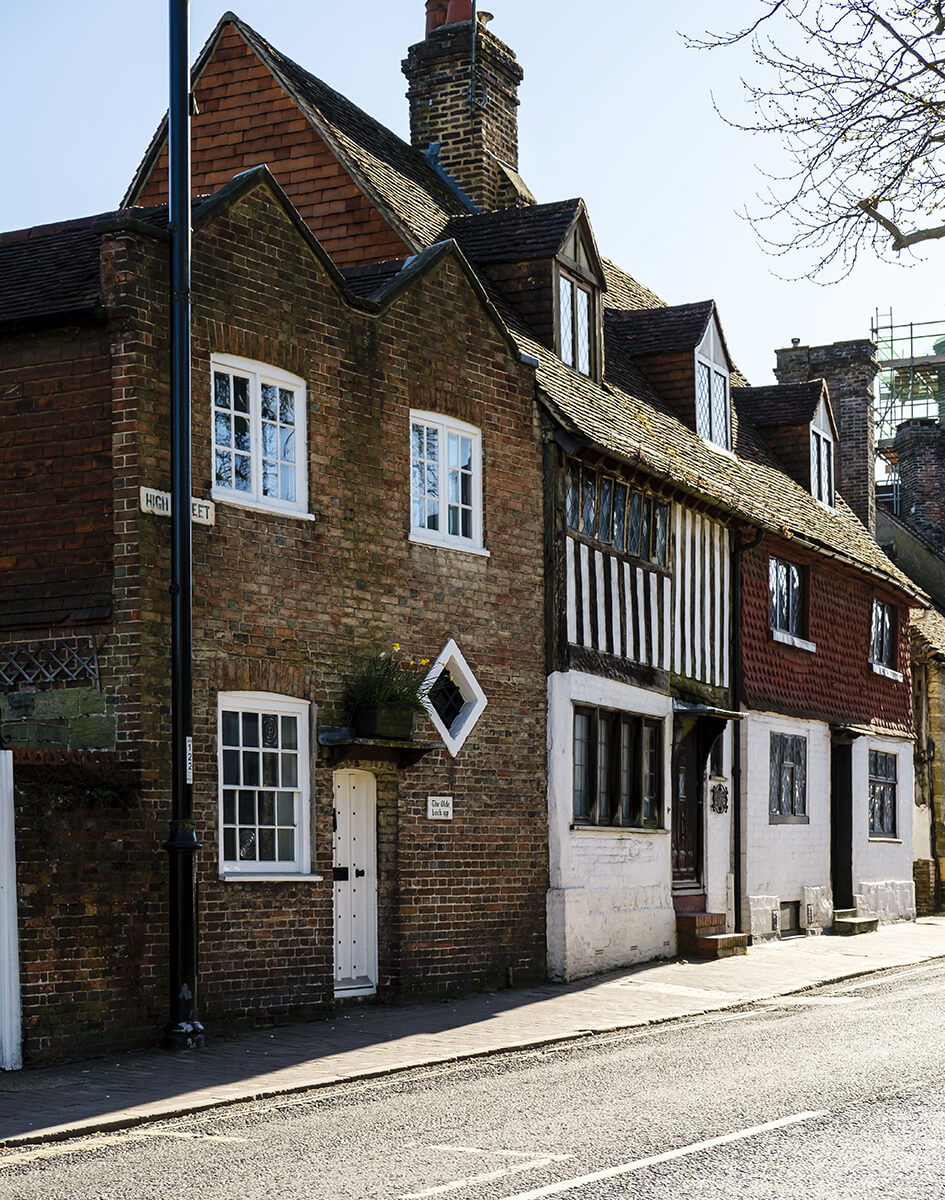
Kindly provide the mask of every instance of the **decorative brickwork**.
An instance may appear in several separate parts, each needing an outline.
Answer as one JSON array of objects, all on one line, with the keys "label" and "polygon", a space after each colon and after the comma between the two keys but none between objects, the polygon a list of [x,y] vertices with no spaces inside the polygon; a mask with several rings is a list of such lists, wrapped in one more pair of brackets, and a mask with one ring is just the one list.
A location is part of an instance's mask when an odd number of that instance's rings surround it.
[{"label": "decorative brickwork", "polygon": [[[908,735],[912,725],[909,668],[908,608],[900,602],[896,668],[903,676],[901,682],[873,671],[870,662],[873,595],[897,603],[896,596],[875,592],[866,579],[847,573],[823,558],[816,558],[790,543],[768,537],[755,549],[746,553],[743,562],[742,628],[743,697],[749,708],[803,717],[813,714],[823,721],[864,725]],[[801,564],[806,576],[808,618],[804,637],[817,647],[814,652],[771,640],[770,625],[769,561],[771,555]]]},{"label": "decorative brickwork", "polygon": [[879,368],[875,358],[876,346],[868,340],[855,340],[814,347],[801,346],[777,350],[776,376],[780,384],[799,383],[822,378],[826,381],[839,434],[837,453],[837,480],[839,492],[867,528],[875,535],[874,436],[872,385]]},{"label": "decorative brickwork", "polygon": [[410,49],[402,67],[409,83],[411,145],[425,153],[432,143],[440,144],[439,161],[479,207],[486,209],[502,208],[516,201],[501,163],[518,170],[518,88],[524,75],[512,51],[481,24],[477,28],[475,80],[472,73],[472,26],[470,21],[442,26]]},{"label": "decorative brickwork", "polygon": [[900,516],[903,521],[917,530],[926,541],[941,552],[945,552],[945,443],[945,431],[939,423],[931,419],[915,419],[903,423],[897,430],[894,445],[898,461],[900,481]]}]

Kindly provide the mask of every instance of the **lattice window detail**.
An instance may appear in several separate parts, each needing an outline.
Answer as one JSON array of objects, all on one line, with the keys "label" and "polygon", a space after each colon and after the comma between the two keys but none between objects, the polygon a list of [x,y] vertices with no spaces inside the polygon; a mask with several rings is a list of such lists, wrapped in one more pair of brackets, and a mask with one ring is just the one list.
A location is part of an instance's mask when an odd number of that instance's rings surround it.
[{"label": "lattice window detail", "polygon": [[23,684],[45,684],[91,680],[97,683],[99,679],[98,647],[94,637],[73,642],[53,641],[0,645],[0,682],[5,688],[13,689]]}]

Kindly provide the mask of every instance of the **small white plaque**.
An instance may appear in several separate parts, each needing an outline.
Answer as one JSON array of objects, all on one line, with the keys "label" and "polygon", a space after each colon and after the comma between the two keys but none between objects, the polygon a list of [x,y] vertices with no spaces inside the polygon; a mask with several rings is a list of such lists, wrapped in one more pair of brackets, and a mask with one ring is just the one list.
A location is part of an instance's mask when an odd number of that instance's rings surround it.
[{"label": "small white plaque", "polygon": [[186,740],[186,783],[192,785],[194,780],[193,777],[193,738],[187,735]]},{"label": "small white plaque", "polygon": [[[170,518],[172,511],[171,497],[170,493],[147,487],[140,487],[140,507],[142,512],[154,514]],[[215,525],[215,507],[212,501],[191,497],[192,518],[195,523],[210,526]]]},{"label": "small white plaque", "polygon": [[428,796],[427,809],[427,818],[433,820],[444,820],[448,821],[453,819],[453,796]]}]

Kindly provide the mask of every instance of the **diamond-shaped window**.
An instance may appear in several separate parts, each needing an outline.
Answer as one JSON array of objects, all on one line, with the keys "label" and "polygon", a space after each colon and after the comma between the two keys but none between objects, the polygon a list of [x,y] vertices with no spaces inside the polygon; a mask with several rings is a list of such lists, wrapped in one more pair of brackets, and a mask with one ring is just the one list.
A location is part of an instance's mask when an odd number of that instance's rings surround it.
[{"label": "diamond-shaped window", "polygon": [[427,711],[451,755],[455,757],[479,720],[487,704],[487,699],[456,643],[451,639],[436,660],[425,680]]}]

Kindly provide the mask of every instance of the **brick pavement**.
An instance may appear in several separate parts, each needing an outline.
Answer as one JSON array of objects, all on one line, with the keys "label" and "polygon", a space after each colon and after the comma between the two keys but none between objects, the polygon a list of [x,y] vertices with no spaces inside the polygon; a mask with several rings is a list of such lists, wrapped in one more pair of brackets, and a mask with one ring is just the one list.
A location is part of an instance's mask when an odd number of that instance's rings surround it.
[{"label": "brick pavement", "polygon": [[206,1050],[176,1057],[154,1049],[65,1066],[30,1069],[0,1076],[0,1147],[117,1128],[236,1102],[297,1091],[735,1007],[873,971],[909,966],[945,956],[945,917],[931,917],[912,924],[888,925],[873,934],[852,938],[826,936],[794,939],[754,946],[746,957],[704,963],[677,961],[643,966],[574,983],[476,995],[458,1000],[393,1008],[365,1006],[345,1011],[330,1020],[257,1031],[223,1041],[212,1029]]}]

